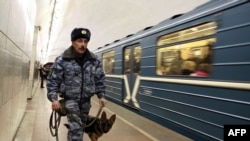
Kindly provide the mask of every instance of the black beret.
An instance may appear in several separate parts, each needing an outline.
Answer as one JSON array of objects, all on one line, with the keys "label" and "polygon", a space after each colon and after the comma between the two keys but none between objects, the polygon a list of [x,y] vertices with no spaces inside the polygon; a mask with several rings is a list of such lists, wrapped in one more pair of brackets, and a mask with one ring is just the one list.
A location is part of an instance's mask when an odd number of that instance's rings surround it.
[{"label": "black beret", "polygon": [[71,33],[71,41],[74,41],[80,38],[84,38],[88,40],[89,42],[91,35],[90,30],[85,28],[75,28]]}]

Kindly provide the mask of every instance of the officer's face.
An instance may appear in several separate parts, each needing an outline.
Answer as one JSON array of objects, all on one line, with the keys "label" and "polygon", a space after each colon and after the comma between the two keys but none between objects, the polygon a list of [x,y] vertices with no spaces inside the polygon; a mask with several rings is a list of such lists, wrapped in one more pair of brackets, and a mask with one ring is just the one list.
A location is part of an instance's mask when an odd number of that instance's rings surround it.
[{"label": "officer's face", "polygon": [[76,55],[81,56],[84,54],[87,48],[88,42],[88,40],[84,38],[80,38],[74,41],[72,41],[72,45],[75,51]]}]

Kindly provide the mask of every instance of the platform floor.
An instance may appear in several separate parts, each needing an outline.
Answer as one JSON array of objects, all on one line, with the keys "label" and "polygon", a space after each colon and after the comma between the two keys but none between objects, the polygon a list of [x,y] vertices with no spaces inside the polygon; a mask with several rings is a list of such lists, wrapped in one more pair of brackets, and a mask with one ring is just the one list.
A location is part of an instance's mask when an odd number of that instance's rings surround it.
[{"label": "platform floor", "polygon": [[[110,101],[107,101],[107,106],[102,110],[106,111],[108,117],[115,113],[117,117],[115,122],[112,128],[109,133],[103,135],[98,141],[158,141],[191,141],[191,139],[179,134],[160,125],[136,114]],[[47,100],[46,93],[46,88],[41,89],[37,87],[34,97],[28,101],[27,110],[22,121],[15,137],[14,141],[56,141],[56,138],[51,136],[49,128],[49,120],[51,112],[51,103]],[[67,129],[62,125],[67,122],[66,117],[62,117],[62,119],[59,130],[59,141],[67,141]],[[91,101],[92,105],[90,115],[96,115],[98,110],[98,99],[94,96]],[[84,134],[84,141],[90,141],[87,134]]]}]

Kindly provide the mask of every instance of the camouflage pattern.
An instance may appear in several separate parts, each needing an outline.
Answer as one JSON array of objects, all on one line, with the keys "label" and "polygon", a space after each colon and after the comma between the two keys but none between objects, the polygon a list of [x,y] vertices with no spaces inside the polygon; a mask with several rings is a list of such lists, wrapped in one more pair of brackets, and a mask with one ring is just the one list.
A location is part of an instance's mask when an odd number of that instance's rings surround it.
[{"label": "camouflage pattern", "polygon": [[[105,93],[105,77],[100,60],[98,60],[94,54],[88,50],[87,50],[83,58],[75,58],[72,47],[71,47],[65,50],[63,54],[57,57],[52,67],[52,72],[47,81],[47,91],[48,91],[47,95],[48,99],[52,102],[58,100],[58,94],[61,93],[65,99],[65,107],[70,111],[74,113],[80,113],[78,114],[67,114],[67,118],[69,123],[68,141],[83,141],[83,133],[84,129],[81,125],[82,125],[85,125],[88,114],[91,106],[90,103],[90,98],[95,94],[100,98],[104,97]],[[78,122],[82,122],[80,126]]]},{"label": "camouflage pattern", "polygon": [[95,94],[99,97],[98,98],[104,97],[105,93],[105,77],[100,60],[98,60],[94,54],[87,50],[86,55],[84,60],[83,60],[81,65],[76,61],[76,57],[74,56],[72,47],[68,48],[61,56],[57,57],[52,67],[52,74],[48,77],[47,86],[48,94],[47,94],[49,101],[54,101],[58,99],[58,93],[63,93],[65,98],[79,101],[81,99],[85,98],[89,98]]},{"label": "camouflage pattern", "polygon": [[[85,123],[87,122],[87,116],[89,113],[90,107],[91,109],[90,101],[83,101],[79,102],[79,103],[74,100],[67,100],[65,104],[66,108],[70,111],[72,111],[68,114],[67,115],[68,123],[69,127],[67,139],[69,140],[67,141],[82,141],[83,139],[83,135]],[[74,113],[81,113],[81,116],[80,116],[77,114]]]}]

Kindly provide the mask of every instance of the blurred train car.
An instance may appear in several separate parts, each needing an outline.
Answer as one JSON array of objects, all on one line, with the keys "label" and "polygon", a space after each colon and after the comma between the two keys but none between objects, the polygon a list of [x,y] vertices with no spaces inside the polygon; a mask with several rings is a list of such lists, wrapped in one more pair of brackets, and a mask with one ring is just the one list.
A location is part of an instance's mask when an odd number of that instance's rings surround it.
[{"label": "blurred train car", "polygon": [[168,128],[172,129],[195,140],[223,140],[224,129],[224,125],[233,124],[250,124],[250,44],[250,4],[249,0],[236,0],[228,1],[216,0],[212,0],[187,13],[174,16],[154,26],[146,28],[136,33],[101,47],[94,51],[102,61],[103,67],[107,77],[107,99],[117,103]]}]

